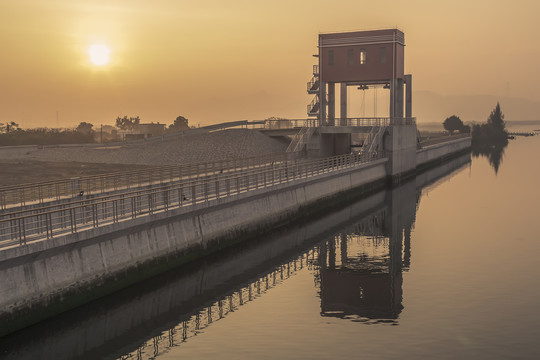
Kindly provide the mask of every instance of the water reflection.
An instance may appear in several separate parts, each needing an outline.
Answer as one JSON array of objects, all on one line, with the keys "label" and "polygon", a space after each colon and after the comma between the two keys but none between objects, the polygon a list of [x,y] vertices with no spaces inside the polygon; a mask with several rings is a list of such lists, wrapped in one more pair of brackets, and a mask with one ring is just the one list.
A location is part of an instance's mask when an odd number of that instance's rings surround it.
[{"label": "water reflection", "polygon": [[483,156],[487,158],[491,166],[497,174],[504,157],[504,153],[508,143],[506,140],[506,142],[489,144],[474,144],[472,148],[472,155],[475,157]]},{"label": "water reflection", "polygon": [[369,227],[356,227],[340,233],[321,247],[318,260],[321,304],[321,315],[346,319],[357,322],[398,324],[397,319],[403,308],[402,301],[402,272],[407,271],[410,265],[411,252],[410,239],[420,192],[415,182],[409,182],[397,188],[386,192],[384,217],[375,216],[371,219]]},{"label": "water reflection", "polygon": [[243,305],[256,300],[306,268],[312,273],[319,291],[322,317],[335,317],[368,323],[386,323],[397,324],[403,308],[402,273],[411,266],[411,248],[410,237],[422,188],[470,163],[470,156],[465,155],[433,170],[421,174],[414,180],[397,188],[372,194],[338,209],[333,209],[326,214],[252,242],[193,265],[160,276],[0,340],[1,357],[9,359],[25,359],[114,358],[129,359],[158,358],[195,337],[202,336],[207,328],[241,309]]}]

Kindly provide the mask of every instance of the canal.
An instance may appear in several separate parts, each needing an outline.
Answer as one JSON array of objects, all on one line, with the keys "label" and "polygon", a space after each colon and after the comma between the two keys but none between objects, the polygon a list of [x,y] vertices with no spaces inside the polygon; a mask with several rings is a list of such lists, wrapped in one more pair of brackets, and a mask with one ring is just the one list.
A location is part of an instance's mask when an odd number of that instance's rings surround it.
[{"label": "canal", "polygon": [[540,221],[538,215],[540,204],[540,162],[534,158],[540,151],[540,136],[513,139],[502,154],[486,156],[463,156],[420,175],[399,187],[356,199],[317,217],[258,238],[254,241],[152,279],[44,322],[0,340],[0,359],[183,359],[231,359],[468,358],[539,358],[540,312],[537,305],[540,294]]}]

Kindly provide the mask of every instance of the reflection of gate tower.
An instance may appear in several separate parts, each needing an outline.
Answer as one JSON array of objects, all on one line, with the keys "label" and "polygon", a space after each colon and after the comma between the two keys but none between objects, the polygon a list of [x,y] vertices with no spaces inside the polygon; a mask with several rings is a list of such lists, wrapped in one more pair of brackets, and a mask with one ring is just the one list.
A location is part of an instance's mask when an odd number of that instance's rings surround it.
[{"label": "reflection of gate tower", "polygon": [[[404,34],[400,30],[394,29],[381,30],[320,34],[318,48],[319,65],[314,66],[314,77],[308,84],[308,93],[316,95],[312,102],[308,107],[308,115],[317,117],[321,126],[346,126],[348,115],[347,93],[349,85],[364,89],[371,87],[380,86],[390,90],[389,118],[403,118],[404,92],[404,84],[407,84],[405,117],[412,117],[412,76],[404,74]],[[340,121],[336,122],[335,109],[336,109],[335,92],[336,84],[340,84]]]},{"label": "reflection of gate tower", "polygon": [[411,233],[416,217],[416,211],[419,198],[416,182],[411,181],[385,193],[385,206],[383,216],[376,213],[367,221],[360,223],[352,230],[347,230],[320,247],[318,260],[320,281],[321,315],[326,316],[352,319],[356,321],[366,321],[370,319],[376,322],[397,319],[403,308],[402,299],[403,271],[409,271],[411,254]]}]

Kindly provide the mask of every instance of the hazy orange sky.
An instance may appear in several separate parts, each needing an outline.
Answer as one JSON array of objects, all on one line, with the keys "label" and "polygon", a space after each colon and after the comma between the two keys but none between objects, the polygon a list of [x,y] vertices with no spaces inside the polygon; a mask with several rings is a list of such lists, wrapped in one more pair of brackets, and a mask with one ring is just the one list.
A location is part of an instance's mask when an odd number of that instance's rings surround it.
[{"label": "hazy orange sky", "polygon": [[[534,0],[414,1],[394,0],[360,1],[278,0],[263,2],[251,0],[205,0],[193,1],[171,0],[0,0],[0,122],[14,121],[24,126],[73,126],[83,121],[99,124],[112,124],[118,115],[139,116],[143,122],[171,123],[178,115],[185,115],[192,125],[275,116],[305,118],[306,105],[312,98],[306,94],[306,82],[310,80],[318,33],[399,27],[406,34],[406,72],[413,74],[414,90],[429,90],[443,95],[462,94],[482,94],[517,97],[540,101],[538,61],[540,45],[536,28],[540,2]],[[109,45],[111,51],[109,64],[99,67],[91,63],[87,52],[89,46],[96,43]]]}]

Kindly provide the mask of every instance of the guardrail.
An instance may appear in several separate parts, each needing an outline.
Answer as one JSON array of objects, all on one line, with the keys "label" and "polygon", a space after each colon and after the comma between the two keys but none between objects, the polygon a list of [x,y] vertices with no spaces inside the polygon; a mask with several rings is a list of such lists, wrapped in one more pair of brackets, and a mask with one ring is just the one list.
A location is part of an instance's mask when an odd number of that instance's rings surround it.
[{"label": "guardrail", "polygon": [[[335,118],[334,123],[338,126],[363,127],[382,126],[389,126],[412,125],[416,124],[416,117],[402,118],[378,117],[363,117],[361,118]],[[268,120],[265,120],[265,129],[285,129],[309,127],[318,127],[320,124],[318,119],[272,119]],[[314,103],[316,99],[311,102]],[[312,106],[311,103],[308,107]]]},{"label": "guardrail", "polygon": [[185,178],[170,182],[156,185],[130,189],[123,191],[118,191],[95,197],[73,197],[70,202],[54,202],[43,205],[27,206],[14,209],[10,209],[0,214],[0,220],[5,219],[10,219],[16,217],[28,215],[33,215],[58,210],[63,210],[70,206],[88,206],[99,201],[117,199],[132,195],[142,196],[146,194],[173,189],[180,187],[191,187],[194,183],[214,181],[219,178],[223,180],[229,178],[239,175],[247,176],[256,173],[282,165],[279,161],[267,163],[254,168],[244,168],[238,171],[213,173],[202,177],[190,178]]},{"label": "guardrail", "polygon": [[247,169],[259,166],[265,163],[275,161],[282,161],[297,158],[296,154],[271,154],[271,155],[237,159],[226,160],[176,166],[170,166],[152,167],[147,169],[65,179],[61,179],[45,182],[0,187],[0,210],[5,210],[10,207],[27,205],[32,203],[43,204],[47,201],[56,201],[64,199],[70,199],[80,194],[89,195],[134,188],[147,185],[160,184],[183,178],[197,177],[214,172],[227,172],[233,169]]},{"label": "guardrail", "polygon": [[23,245],[29,242],[47,239],[132,219],[224,198],[259,189],[273,187],[278,185],[312,177],[355,166],[383,157],[383,154],[351,154],[315,160],[291,161],[268,165],[261,169],[254,169],[238,174],[216,174],[213,179],[193,179],[177,184],[156,189],[117,194],[103,198],[93,199],[76,204],[66,204],[60,208],[48,209],[29,209],[30,213],[17,213],[5,214],[0,217],[0,248],[15,245]]}]

